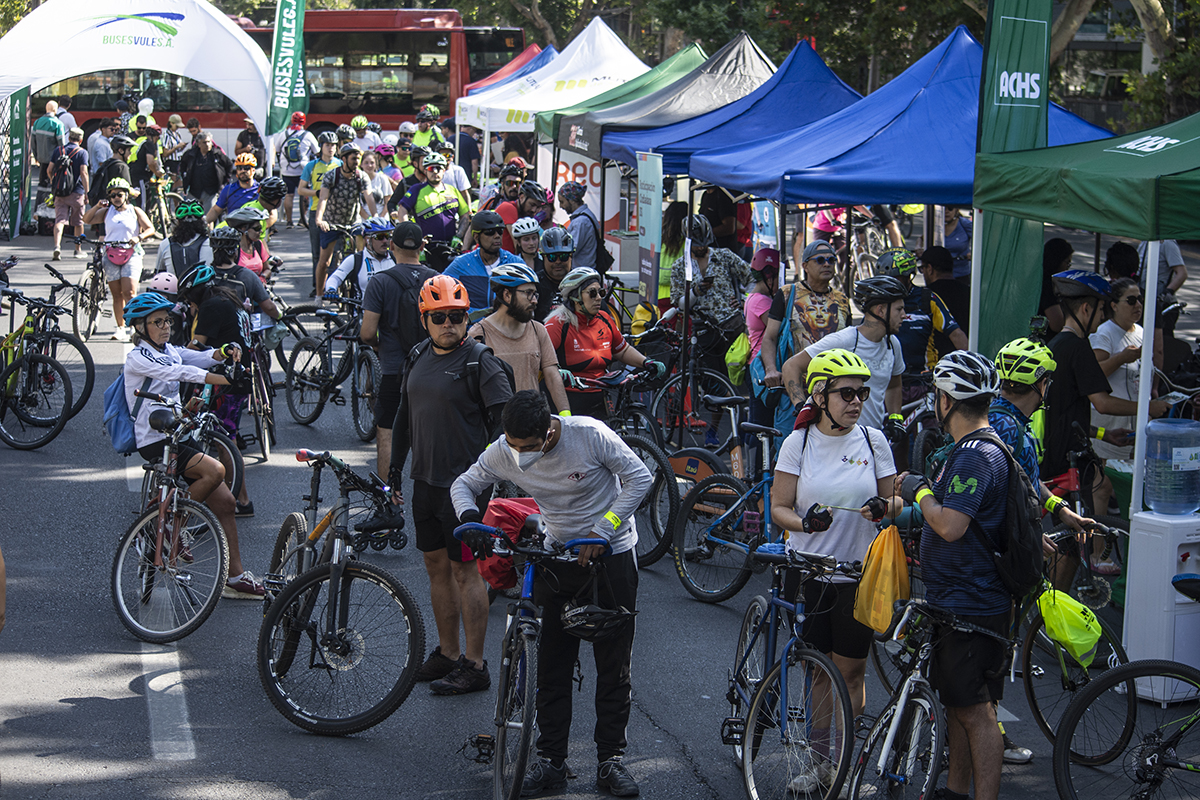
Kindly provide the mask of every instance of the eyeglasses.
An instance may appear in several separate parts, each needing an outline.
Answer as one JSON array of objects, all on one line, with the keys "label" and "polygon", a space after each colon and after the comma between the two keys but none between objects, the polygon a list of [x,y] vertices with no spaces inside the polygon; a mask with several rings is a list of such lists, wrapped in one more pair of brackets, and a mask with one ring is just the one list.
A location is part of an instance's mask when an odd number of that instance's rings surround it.
[{"label": "eyeglasses", "polygon": [[591,299],[602,298],[607,294],[604,290],[597,288],[592,288],[583,293],[587,297]]},{"label": "eyeglasses", "polygon": [[1123,300],[1127,305],[1133,306],[1140,305],[1144,303],[1144,295],[1131,296],[1124,297]]},{"label": "eyeglasses", "polygon": [[546,254],[544,257],[547,262],[555,263],[556,262],[568,262],[571,258],[571,254]]},{"label": "eyeglasses", "polygon": [[443,325],[448,321],[454,325],[460,325],[466,320],[468,315],[466,311],[456,310],[457,311],[445,312],[437,311],[428,313],[430,320],[436,325]]},{"label": "eyeglasses", "polygon": [[173,327],[174,321],[169,317],[156,320],[147,320],[147,323],[156,327],[161,330]]},{"label": "eyeglasses", "polygon": [[488,229],[486,230],[481,230],[476,233],[481,236],[501,236],[503,233],[503,229]]},{"label": "eyeglasses", "polygon": [[808,260],[819,265],[823,265],[836,264],[837,260],[837,256],[817,256]]},{"label": "eyeglasses", "polygon": [[515,289],[515,293],[524,295],[530,299],[537,298],[539,294],[538,290],[534,289]]},{"label": "eyeglasses", "polygon": [[245,165],[237,166],[236,169],[237,172],[251,172],[255,168]]},{"label": "eyeglasses", "polygon": [[847,403],[852,402],[856,398],[864,403],[869,397],[872,390],[867,386],[863,386],[858,388],[850,387],[843,387],[833,391],[840,396],[843,401]]}]

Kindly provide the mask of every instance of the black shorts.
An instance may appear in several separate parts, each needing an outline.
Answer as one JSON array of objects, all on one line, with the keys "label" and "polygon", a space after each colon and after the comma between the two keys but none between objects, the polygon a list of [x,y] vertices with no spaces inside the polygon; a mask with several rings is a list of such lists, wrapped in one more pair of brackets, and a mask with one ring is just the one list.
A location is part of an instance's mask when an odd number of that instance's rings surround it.
[{"label": "black shorts", "polygon": [[[138,453],[149,463],[162,460],[168,440],[163,439],[138,449]],[[180,465],[179,470],[181,476],[184,469],[196,455],[204,455],[203,452],[186,444],[176,444],[177,463]],[[189,485],[197,479],[183,476]]]},{"label": "black shorts", "polygon": [[474,560],[472,553],[462,542],[454,537],[453,532],[458,525],[458,518],[450,498],[450,489],[432,486],[420,481],[414,481],[413,495],[411,508],[416,537],[417,548],[422,552],[446,551],[451,561],[468,562]]},{"label": "black shorts", "polygon": [[[1001,700],[1008,663],[1009,649],[1006,643],[984,634],[956,631],[943,626],[938,626],[929,674],[931,684],[938,690],[941,701],[946,707],[961,708]],[[1011,624],[1011,612],[993,615],[956,615],[961,621],[996,632],[1006,638]]]},{"label": "black shorts", "polygon": [[292,195],[296,194],[301,177],[300,175],[292,176],[283,175],[282,178],[287,189],[287,194]]},{"label": "black shorts", "polygon": [[568,391],[567,395],[572,415],[577,416],[588,416],[605,422],[608,418],[607,407],[603,391],[592,391],[588,392]]},{"label": "black shorts", "polygon": [[381,378],[377,399],[375,424],[377,428],[392,430],[396,413],[398,409],[402,395],[401,388],[401,376],[384,374]]},{"label": "black shorts", "polygon": [[[805,618],[802,629],[803,638],[808,646],[820,652],[855,659],[865,659],[869,653],[873,637],[873,630],[854,619],[854,607],[858,583],[833,583],[817,580],[809,580],[804,586],[804,610]],[[795,597],[800,576],[796,570],[789,570],[785,576],[784,590],[787,597]]]},{"label": "black shorts", "polygon": [[885,227],[895,221],[895,217],[887,205],[871,205],[870,209],[872,213],[881,224]]}]

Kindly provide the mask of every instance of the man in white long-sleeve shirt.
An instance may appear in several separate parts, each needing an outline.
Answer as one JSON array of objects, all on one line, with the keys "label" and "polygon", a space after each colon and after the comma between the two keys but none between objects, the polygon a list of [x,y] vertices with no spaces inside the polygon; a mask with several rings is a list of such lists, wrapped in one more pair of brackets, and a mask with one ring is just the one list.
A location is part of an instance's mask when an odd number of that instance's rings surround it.
[{"label": "man in white long-sleeve shirt", "polygon": [[[645,464],[604,424],[587,417],[551,417],[548,405],[537,391],[521,391],[507,403],[502,417],[504,432],[451,487],[450,496],[461,523],[482,521],[475,498],[498,480],[507,479],[521,486],[537,501],[549,535],[563,543],[575,538],[603,538],[611,544],[612,554],[601,561],[608,580],[600,579],[599,597],[602,608],[636,610],[637,585],[635,512],[653,483]],[[564,630],[560,616],[564,605],[589,585],[593,574],[588,562],[602,557],[602,546],[581,547],[578,563],[546,562],[534,588],[534,601],[544,609],[538,668],[537,716],[539,761],[529,767],[521,794],[526,798],[566,788],[566,762],[570,727],[572,673],[581,640]],[[632,617],[621,630],[592,644],[597,673],[595,738],[599,764],[596,784],[617,797],[635,796],[639,788],[620,760],[627,746],[626,731],[630,710],[630,666],[634,629]],[[469,535],[464,540],[475,549],[484,543]]]}]

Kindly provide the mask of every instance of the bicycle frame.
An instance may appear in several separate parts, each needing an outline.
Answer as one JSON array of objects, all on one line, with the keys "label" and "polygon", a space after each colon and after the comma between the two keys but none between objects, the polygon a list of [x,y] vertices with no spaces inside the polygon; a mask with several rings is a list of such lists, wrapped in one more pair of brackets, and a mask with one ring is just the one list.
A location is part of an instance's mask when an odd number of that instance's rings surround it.
[{"label": "bicycle frame", "polygon": [[[794,615],[791,637],[785,644],[780,660],[787,658],[793,646],[800,640],[798,632],[805,618],[803,603],[791,603],[781,598],[784,570],[779,566],[773,566],[771,591],[766,614],[760,619],[735,668],[733,675],[741,674],[754,652],[759,638],[765,634],[765,652],[770,660],[764,663],[764,673],[778,660],[773,657],[777,648],[782,616],[784,612]],[[746,708],[750,705],[754,691],[745,691],[731,675],[728,699],[732,705],[736,696]],[[783,681],[782,702],[781,708],[786,708],[787,681]]]},{"label": "bicycle frame", "polygon": [[[773,457],[773,438],[767,434],[756,433],[762,448],[761,478],[732,504],[735,508],[727,510],[719,515],[706,529],[705,539],[709,540],[709,530],[731,523],[734,528],[739,522],[746,533],[756,536],[766,530],[766,542],[775,542],[776,538],[772,529],[770,505],[770,490],[773,484],[773,473],[770,468]],[[753,539],[750,544],[719,538],[710,540],[723,546],[739,550],[749,557],[752,544],[758,545]],[[737,510],[744,500],[748,502],[757,494],[761,494],[761,511]],[[719,512],[719,508],[698,504],[694,507],[713,513]],[[758,520],[746,517],[749,513],[758,515]],[[731,516],[736,512],[740,516],[734,521]]]}]

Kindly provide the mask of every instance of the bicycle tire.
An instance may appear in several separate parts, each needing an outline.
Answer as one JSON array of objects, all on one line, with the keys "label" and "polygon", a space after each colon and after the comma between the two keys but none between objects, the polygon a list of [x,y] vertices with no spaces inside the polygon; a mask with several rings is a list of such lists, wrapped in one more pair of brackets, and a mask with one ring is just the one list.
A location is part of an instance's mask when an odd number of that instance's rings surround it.
[{"label": "bicycle tire", "polygon": [[531,751],[537,684],[538,639],[536,631],[524,631],[520,622],[510,625],[505,635],[499,684],[497,690],[495,753],[493,757],[493,800],[519,800]]},{"label": "bicycle tire", "polygon": [[281,368],[288,377],[290,367],[288,355],[297,342],[305,338],[311,338],[303,318],[310,317],[309,323],[315,325],[319,322],[315,315],[318,305],[311,303],[288,306],[279,321],[287,328],[289,335],[294,341],[289,341],[288,336],[276,347],[275,353]]},{"label": "bicycle tire", "polygon": [[94,298],[97,273],[89,266],[86,270],[80,283],[74,291],[72,299],[72,324],[75,335],[82,341],[86,343],[95,330],[98,313],[98,306]]},{"label": "bicycle tire", "polygon": [[[652,409],[652,415],[662,434],[663,441],[671,448],[678,440],[680,447],[701,447],[714,451],[723,451],[736,434],[729,422],[728,415],[719,410],[712,414],[712,420],[705,420],[702,415],[708,414],[707,410],[698,413],[695,408],[697,404],[689,397],[690,389],[680,390],[686,384],[688,373],[682,372],[670,378],[654,398]],[[736,392],[727,378],[712,370],[701,368],[696,371],[696,395],[734,396]]]},{"label": "bicycle tire", "polygon": [[35,333],[29,339],[29,344],[34,350],[59,362],[66,370],[71,379],[73,399],[69,418],[73,418],[83,409],[93,392],[95,379],[95,369],[94,360],[89,350],[76,336],[61,330],[52,330]]},{"label": "bicycle tire", "polygon": [[665,445],[661,428],[649,410],[643,403],[628,404],[619,418],[610,419],[610,426],[620,434],[628,434],[650,438],[658,447],[665,450]]},{"label": "bicycle tire", "polygon": [[269,375],[263,375],[262,362],[257,355],[253,355],[251,363],[253,371],[251,395],[249,399],[250,410],[254,420],[256,438],[263,458],[263,462],[269,461],[273,437],[272,426],[270,417],[272,413],[269,391]]},{"label": "bicycle tire", "polygon": [[[1097,644],[1094,658],[1088,668],[1082,665],[1046,634],[1044,621],[1040,613],[1035,610],[1022,645],[1021,656],[1022,677],[1028,704],[1039,729],[1053,745],[1056,741],[1056,731],[1073,697],[1090,683],[1108,670],[1129,662],[1118,636],[1097,617],[1101,627],[1101,636]],[[1063,673],[1064,664],[1067,672]]]},{"label": "bicycle tire", "polygon": [[206,441],[200,443],[200,448],[203,452],[219,461],[225,469],[224,482],[236,499],[241,492],[245,478],[245,470],[244,457],[233,441],[222,431],[210,430]]},{"label": "bicycle tire", "polygon": [[[228,577],[229,560],[228,545],[222,526],[207,506],[185,498],[175,498],[176,513],[168,512],[167,525],[181,530],[180,541],[191,561],[180,555],[172,560],[174,565],[155,570],[153,566],[159,509],[158,503],[143,512],[122,537],[112,567],[110,586],[115,610],[122,624],[141,640],[162,644],[182,639],[200,627],[216,606]],[[164,535],[164,560],[168,559],[172,536]]]},{"label": "bicycle tire", "polygon": [[298,424],[311,425],[320,415],[328,398],[331,378],[325,353],[315,339],[305,338],[298,342],[290,355],[288,374],[285,384],[285,393],[290,413]]},{"label": "bicycle tire", "polygon": [[[889,704],[880,714],[868,735],[851,774],[848,797],[857,799],[867,786],[872,787],[863,796],[914,799],[932,797],[940,773],[946,738],[946,729],[942,707],[927,684],[916,682],[906,700],[888,764],[882,774],[877,774],[879,758],[896,711],[895,704]],[[916,782],[908,771],[921,767],[923,777]],[[927,740],[922,732],[928,732]]]},{"label": "bicycle tire", "polygon": [[912,457],[909,462],[911,471],[920,473],[928,478],[932,476],[925,475],[927,467],[926,463],[929,456],[944,445],[946,440],[946,434],[937,428],[926,428],[917,432],[913,440]]},{"label": "bicycle tire", "polygon": [[636,552],[637,564],[639,568],[650,566],[660,560],[671,547],[674,528],[680,505],[679,489],[672,467],[665,454],[649,437],[624,434],[620,438],[639,458],[651,473],[653,483],[635,513],[636,526],[638,537]]},{"label": "bicycle tire", "polygon": [[[745,586],[751,574],[751,559],[749,553],[721,542],[738,543],[752,550],[760,540],[760,534],[747,534],[742,524],[742,508],[749,490],[743,483],[730,475],[720,474],[707,477],[690,490],[682,502],[676,523],[673,543],[676,571],[685,589],[698,600],[711,603],[721,602],[733,596]],[[714,522],[732,511],[731,519],[722,525],[721,530],[714,530]]]},{"label": "bicycle tire", "polygon": [[[869,657],[875,673],[886,695],[890,696],[905,676],[916,653],[912,647],[906,646],[894,655],[889,654],[889,648],[897,648],[896,644],[888,644],[892,640],[882,641],[873,637]],[[921,599],[926,596],[919,566],[909,564],[910,599]]]},{"label": "bicycle tire", "polygon": [[[337,632],[342,653],[323,640],[334,564],[320,565],[303,574],[282,591],[265,615],[258,642],[258,668],[261,682],[272,704],[286,719],[301,728],[322,735],[349,735],[375,726],[392,714],[410,694],[424,656],[425,632],[418,604],[404,584],[380,567],[358,560],[335,565],[343,569],[337,613],[347,615]],[[294,661],[307,650],[308,664]],[[366,673],[374,668],[378,678]],[[309,647],[302,647],[307,636]]]},{"label": "bicycle tire", "polygon": [[60,434],[70,416],[73,395],[70,379],[65,368],[55,360],[37,353],[30,353],[16,359],[0,372],[0,440],[17,450],[33,450],[46,445]]},{"label": "bicycle tire", "polygon": [[[752,698],[743,737],[742,756],[743,781],[750,800],[775,800],[788,796],[794,781],[805,771],[823,769],[829,779],[824,792],[810,792],[809,797],[831,800],[837,796],[850,768],[855,737],[849,694],[843,679],[830,658],[814,650],[795,646],[786,662],[775,662]],[[818,750],[822,745],[811,739],[813,708],[823,703],[830,709],[829,739],[838,744],[837,752],[826,742],[824,756]],[[781,686],[787,686],[787,709],[780,710]]]},{"label": "bicycle tire", "polygon": [[339,355],[335,356],[331,354],[330,359],[336,358],[337,363],[333,374],[332,383],[333,386],[339,386],[345,382],[350,376],[356,361],[355,357],[356,345],[351,341]]},{"label": "bicycle tire", "polygon": [[365,346],[359,349],[352,390],[352,414],[355,431],[361,441],[370,443],[376,436],[375,418],[375,409],[380,384],[382,380],[382,369],[378,358],[374,352]]},{"label": "bicycle tire", "polygon": [[271,552],[268,569],[269,574],[282,575],[287,584],[314,566],[315,554],[307,553],[300,548],[307,542],[309,532],[306,517],[301,512],[291,512],[285,517]]},{"label": "bicycle tire", "polygon": [[[1196,768],[1198,727],[1193,724],[1200,715],[1200,669],[1175,662],[1162,660],[1134,661],[1111,670],[1080,692],[1064,714],[1053,754],[1053,772],[1058,796],[1064,800],[1105,797],[1195,798],[1200,790],[1200,780],[1183,781],[1176,779],[1186,775],[1183,769],[1172,769],[1167,762],[1177,758]],[[1182,725],[1191,725],[1184,731],[1179,730]]]},{"label": "bicycle tire", "polygon": [[[730,674],[730,687],[727,698],[730,703],[729,717],[746,719],[750,702],[763,680],[767,664],[774,660],[774,653],[766,653],[766,629],[761,630],[753,652],[749,650],[751,640],[764,616],[769,612],[769,600],[757,594],[751,601],[744,614],[739,632],[733,667]],[[742,757],[742,744],[733,745],[735,758],[740,764]]]}]

